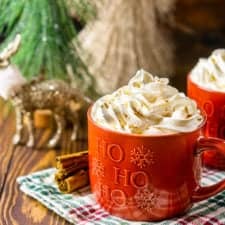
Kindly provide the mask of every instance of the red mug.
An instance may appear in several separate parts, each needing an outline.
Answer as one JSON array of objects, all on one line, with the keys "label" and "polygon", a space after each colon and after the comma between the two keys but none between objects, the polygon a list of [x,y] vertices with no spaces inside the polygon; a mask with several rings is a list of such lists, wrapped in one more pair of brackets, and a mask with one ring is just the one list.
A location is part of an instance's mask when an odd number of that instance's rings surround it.
[{"label": "red mug", "polygon": [[202,137],[202,130],[204,123],[194,131],[187,133],[181,133],[161,135],[140,135],[124,133],[107,129],[96,124],[91,117],[91,107],[88,112],[88,138],[89,160],[91,190],[94,194],[98,203],[106,210],[113,215],[130,220],[137,221],[157,221],[173,217],[185,213],[194,203],[208,198],[224,190],[225,190],[225,180],[211,186],[203,187],[200,186],[201,171],[201,153],[208,150],[213,151],[218,150],[225,154],[225,141],[217,138]]},{"label": "red mug", "polygon": [[[198,85],[192,81],[190,73],[187,78],[187,95],[196,101],[199,108],[204,111],[207,115],[207,120],[205,126],[203,130],[205,137],[216,137],[220,138],[225,139],[225,93],[207,89]],[[218,151],[206,151],[203,155],[204,164],[211,167],[225,170],[225,156]]]}]

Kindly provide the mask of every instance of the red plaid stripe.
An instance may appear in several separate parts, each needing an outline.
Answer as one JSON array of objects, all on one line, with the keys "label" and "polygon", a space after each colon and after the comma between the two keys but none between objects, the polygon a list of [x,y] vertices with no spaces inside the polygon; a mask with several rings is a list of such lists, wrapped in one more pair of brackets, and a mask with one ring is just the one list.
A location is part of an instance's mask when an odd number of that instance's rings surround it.
[{"label": "red plaid stripe", "polygon": [[109,214],[98,205],[96,203],[95,205],[87,204],[88,205],[79,206],[81,207],[71,209],[69,213],[73,216],[77,218],[79,220],[78,223],[79,225],[85,224],[89,222],[98,221],[109,216]]},{"label": "red plaid stripe", "polygon": [[224,225],[224,223],[221,223],[217,218],[213,217],[205,216],[206,219],[207,217],[207,221],[203,224],[206,225],[216,225],[214,224],[219,225]]},{"label": "red plaid stripe", "polygon": [[205,215],[203,216],[197,215],[194,215],[186,217],[183,219],[179,219],[178,222],[180,225],[199,225],[197,224],[206,225],[224,225],[224,223],[221,223],[218,219],[214,217],[210,217]]}]

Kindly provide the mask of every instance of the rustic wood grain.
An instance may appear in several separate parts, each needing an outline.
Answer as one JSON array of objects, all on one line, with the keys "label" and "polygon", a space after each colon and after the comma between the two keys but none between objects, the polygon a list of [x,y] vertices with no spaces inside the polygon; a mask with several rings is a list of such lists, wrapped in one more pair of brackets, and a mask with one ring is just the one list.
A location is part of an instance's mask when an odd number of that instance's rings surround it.
[{"label": "rustic wood grain", "polygon": [[10,111],[8,108],[8,104],[7,106],[1,99],[0,102],[0,197],[3,190],[4,185],[9,166],[12,156],[13,151],[13,147],[11,143],[11,138],[13,134],[15,129],[14,126],[14,114],[11,109]]},{"label": "rustic wood grain", "polygon": [[[1,108],[0,113],[0,189],[0,225],[30,225],[34,224],[45,225],[66,225],[70,224],[46,208],[37,201],[27,196],[19,190],[19,186],[16,182],[17,177],[28,174],[32,172],[55,166],[55,159],[56,155],[64,154],[84,149],[88,146],[84,137],[86,136],[86,130],[80,129],[77,142],[71,143],[70,136],[71,131],[65,131],[61,141],[62,145],[62,149],[52,149],[48,150],[44,148],[40,149],[30,149],[23,146],[13,147],[11,143],[11,139],[14,132],[15,126],[14,122],[15,120],[14,114],[12,110],[6,110],[4,104]],[[50,129],[40,129],[36,131],[36,147],[43,147],[51,133]],[[4,112],[6,112],[4,116]]]}]

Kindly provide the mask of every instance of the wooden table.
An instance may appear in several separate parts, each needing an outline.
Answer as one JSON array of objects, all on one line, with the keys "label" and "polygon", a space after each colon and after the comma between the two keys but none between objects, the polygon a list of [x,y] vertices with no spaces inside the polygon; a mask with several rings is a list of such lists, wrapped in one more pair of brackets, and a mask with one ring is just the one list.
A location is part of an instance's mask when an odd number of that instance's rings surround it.
[{"label": "wooden table", "polygon": [[[15,128],[15,117],[13,108],[0,100],[0,225],[31,225],[35,224],[42,225],[65,225],[70,224],[60,217],[40,204],[39,202],[27,196],[19,190],[19,186],[16,182],[17,177],[54,166],[55,162],[55,157],[58,155],[65,154],[79,150],[86,149],[87,145],[87,141],[83,138],[86,131],[79,131],[78,139],[74,144],[69,141],[70,131],[65,132],[61,141],[62,145],[61,149],[54,150],[40,149],[32,149],[22,146],[12,146],[12,138]],[[46,141],[51,132],[50,128],[44,130],[36,130],[36,146],[42,146]]]}]

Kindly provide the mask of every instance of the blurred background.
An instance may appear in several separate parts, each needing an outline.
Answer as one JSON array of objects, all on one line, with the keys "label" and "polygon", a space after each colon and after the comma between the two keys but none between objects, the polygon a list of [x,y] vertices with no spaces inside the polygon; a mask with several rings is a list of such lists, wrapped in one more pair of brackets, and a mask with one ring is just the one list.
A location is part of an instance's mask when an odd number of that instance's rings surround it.
[{"label": "blurred background", "polygon": [[224,12],[225,6],[225,1],[221,0],[177,0],[175,5],[174,16],[176,26],[170,29],[173,34],[174,42],[176,46],[175,53],[175,63],[174,72],[175,76],[173,77],[172,82],[175,86],[181,90],[185,90],[185,76],[196,63],[200,57],[208,57],[213,50],[217,48],[225,48],[225,16]]},{"label": "blurred background", "polygon": [[[58,0],[54,1],[42,0],[20,1],[0,0],[0,32],[1,50],[18,32],[22,34],[22,44],[21,49],[13,58],[12,62],[18,65],[25,77],[30,78],[45,74],[47,79],[58,78],[68,78],[68,73],[64,65],[72,64],[74,77],[73,82],[86,93],[94,97],[93,88],[97,92],[97,96],[111,92],[122,85],[126,84],[129,78],[133,76],[138,69],[143,68],[157,76],[170,77],[170,83],[180,90],[185,92],[186,76],[200,57],[208,57],[215,48],[225,48],[225,0],[219,0],[131,0],[93,0]],[[72,50],[75,56],[71,62],[71,54]]]}]

